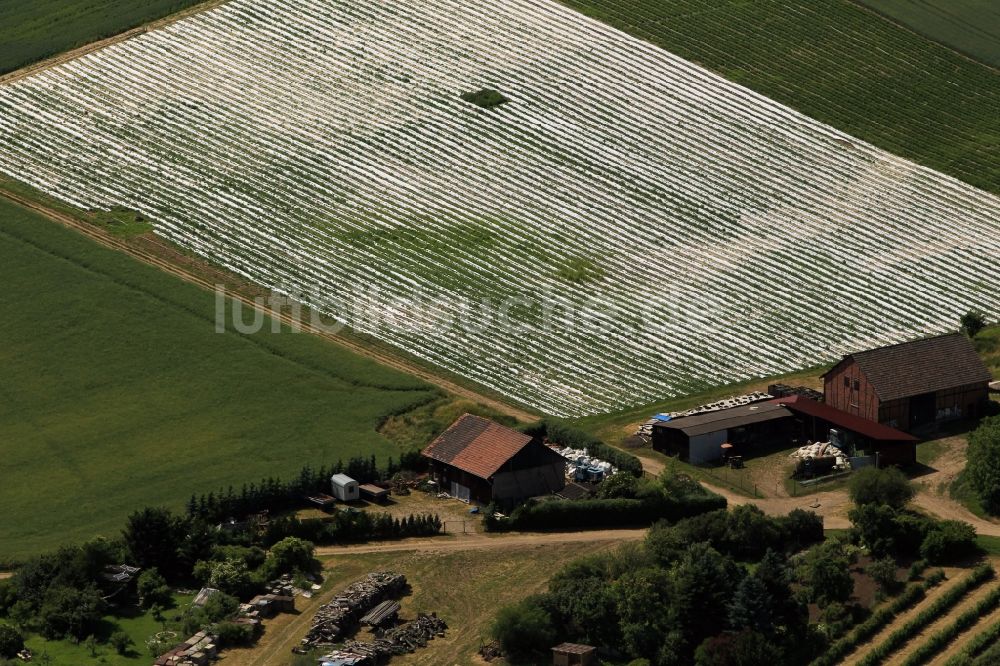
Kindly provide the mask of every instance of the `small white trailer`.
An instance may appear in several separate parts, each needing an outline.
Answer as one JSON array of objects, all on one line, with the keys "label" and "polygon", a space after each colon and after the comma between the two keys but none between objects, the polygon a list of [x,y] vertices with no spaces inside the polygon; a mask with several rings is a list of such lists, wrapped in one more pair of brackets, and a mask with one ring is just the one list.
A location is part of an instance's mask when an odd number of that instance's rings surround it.
[{"label": "small white trailer", "polygon": [[331,484],[332,494],[338,501],[354,501],[359,499],[360,495],[358,482],[344,474],[336,474],[331,477]]}]

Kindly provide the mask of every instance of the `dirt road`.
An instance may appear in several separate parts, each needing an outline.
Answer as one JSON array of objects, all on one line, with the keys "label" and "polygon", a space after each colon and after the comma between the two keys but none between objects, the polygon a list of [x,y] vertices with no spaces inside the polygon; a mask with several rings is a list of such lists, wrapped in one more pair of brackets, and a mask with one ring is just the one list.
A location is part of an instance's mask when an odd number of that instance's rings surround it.
[{"label": "dirt road", "polygon": [[577,532],[522,533],[487,535],[483,534],[472,534],[453,537],[438,537],[422,539],[411,539],[394,542],[322,547],[316,549],[317,556],[323,557],[367,553],[418,551],[427,552],[438,552],[480,550],[494,550],[522,546],[556,544],[607,542],[621,542],[641,540],[646,534],[646,529],[620,529]]},{"label": "dirt road", "polygon": [[[281,313],[278,318],[286,325],[299,328],[305,332],[318,336],[360,355],[419,378],[450,394],[476,402],[524,422],[537,421],[538,416],[456,383],[406,359],[316,327],[301,318],[297,319],[286,313]],[[96,226],[65,213],[59,212],[32,200],[1,190],[0,195],[24,207],[39,213],[57,222],[80,232],[104,246],[124,252],[141,261],[214,293],[218,287],[217,283],[206,279],[193,267],[200,264],[164,245],[165,254],[174,253],[177,257],[164,257],[120,240]],[[227,291],[225,296],[273,317],[275,312],[268,306],[237,292]]]},{"label": "dirt road", "polygon": [[[913,505],[939,518],[966,522],[972,525],[980,535],[1000,536],[1000,521],[980,518],[948,495],[948,488],[966,466],[967,437],[961,435],[945,438],[942,442],[945,448],[941,455],[933,461],[932,472],[913,479],[917,492]],[[725,497],[731,506],[753,504],[759,507],[768,515],[784,515],[797,508],[813,511],[824,518],[824,527],[831,529],[845,529],[851,527],[847,515],[851,504],[846,490],[820,492],[799,497],[749,498],[703,481],[702,485],[714,492]],[[664,469],[663,462],[640,455],[644,468],[649,474],[659,475]]]},{"label": "dirt road", "polygon": [[[815,512],[824,518],[824,527],[830,529],[845,529],[851,526],[846,514],[850,507],[850,501],[846,491],[841,490],[819,493],[798,497],[750,498],[701,480],[701,484],[709,490],[726,498],[729,506],[752,504],[757,506],[768,515],[786,515],[794,509],[802,509]],[[645,471],[654,475],[659,475],[665,466],[661,461],[639,455]]]}]

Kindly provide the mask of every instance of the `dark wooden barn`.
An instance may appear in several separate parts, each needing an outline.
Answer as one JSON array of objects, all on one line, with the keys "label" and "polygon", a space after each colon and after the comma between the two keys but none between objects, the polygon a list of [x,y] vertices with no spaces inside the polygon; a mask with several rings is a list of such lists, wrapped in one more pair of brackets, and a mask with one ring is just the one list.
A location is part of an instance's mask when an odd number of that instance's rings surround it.
[{"label": "dark wooden barn", "polygon": [[770,401],[707,412],[653,424],[652,445],[655,450],[671,455],[675,455],[692,464],[703,464],[718,461],[722,456],[722,444],[731,444],[735,454],[747,456],[769,449],[789,447],[798,435],[798,428],[792,413],[783,405]]},{"label": "dark wooden barn", "polygon": [[750,457],[810,441],[828,441],[832,430],[837,430],[847,452],[878,454],[879,465],[908,465],[916,462],[916,437],[799,395],[794,395],[768,401],[679,418],[654,424],[652,437],[654,449],[696,464],[712,463],[722,458],[722,444],[728,444],[732,454]]},{"label": "dark wooden barn", "polygon": [[797,417],[801,440],[822,441],[832,441],[831,430],[837,430],[844,450],[853,455],[874,455],[878,466],[908,466],[916,463],[916,450],[917,438],[899,430],[838,409],[826,404],[797,395],[777,399],[773,401],[786,407]]},{"label": "dark wooden barn", "polygon": [[988,397],[988,390],[991,374],[978,355],[971,341],[962,334],[949,334],[848,355],[824,375],[824,394],[826,404],[858,416],[910,432],[927,430],[945,421],[980,416]]},{"label": "dark wooden barn", "polygon": [[423,450],[422,455],[428,459],[432,475],[443,490],[456,497],[487,503],[494,501],[505,505],[531,497],[545,495],[560,491],[565,485],[566,460],[538,439],[481,417],[465,414]]}]

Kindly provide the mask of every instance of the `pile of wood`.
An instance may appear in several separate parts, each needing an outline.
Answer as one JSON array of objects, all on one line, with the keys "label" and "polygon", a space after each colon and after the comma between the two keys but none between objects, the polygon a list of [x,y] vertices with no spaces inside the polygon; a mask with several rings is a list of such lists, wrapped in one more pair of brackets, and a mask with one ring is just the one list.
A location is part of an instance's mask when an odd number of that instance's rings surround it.
[{"label": "pile of wood", "polygon": [[217,636],[204,631],[200,631],[186,641],[180,644],[170,651],[155,659],[154,666],[204,666],[217,657]]},{"label": "pile of wood", "polygon": [[345,642],[341,650],[346,653],[367,657],[373,662],[380,663],[387,660],[393,656],[414,652],[417,648],[425,647],[428,642],[436,636],[443,637],[448,625],[442,620],[433,614],[431,615],[419,615],[416,620],[401,625],[386,631],[372,642],[350,641]]},{"label": "pile of wood", "polygon": [[390,572],[375,572],[349,586],[329,603],[320,607],[314,619],[313,624],[302,644],[310,647],[322,645],[331,645],[339,641],[348,630],[356,626],[362,617],[385,599],[401,594],[406,586],[406,578],[401,574]]},{"label": "pile of wood", "polygon": [[490,662],[494,659],[502,657],[503,653],[498,642],[496,640],[482,645],[479,651],[479,655],[487,662]]}]

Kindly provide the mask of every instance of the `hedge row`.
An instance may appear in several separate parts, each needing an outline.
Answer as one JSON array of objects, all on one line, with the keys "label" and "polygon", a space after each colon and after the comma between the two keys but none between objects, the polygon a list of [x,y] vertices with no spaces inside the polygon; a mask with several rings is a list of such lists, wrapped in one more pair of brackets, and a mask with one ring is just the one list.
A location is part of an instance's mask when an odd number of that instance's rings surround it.
[{"label": "hedge row", "polygon": [[930,660],[961,633],[975,624],[980,618],[994,610],[1000,603],[1000,588],[994,588],[990,593],[971,608],[962,613],[949,625],[932,636],[903,662],[903,666],[921,666]]},{"label": "hedge row", "polygon": [[927,577],[925,581],[908,586],[904,592],[886,606],[876,611],[867,619],[855,628],[846,636],[837,641],[822,655],[812,662],[810,666],[834,666],[839,663],[861,643],[874,636],[900,614],[925,599],[926,592],[944,580],[944,571],[938,570]]},{"label": "hedge row", "polygon": [[969,666],[974,663],[974,658],[985,649],[996,642],[1000,637],[1000,620],[987,628],[978,634],[967,644],[963,650],[946,662],[945,666]]},{"label": "hedge row", "polygon": [[635,456],[606,444],[589,433],[556,420],[544,420],[526,427],[523,430],[528,434],[547,438],[549,442],[563,446],[586,450],[588,455],[610,463],[620,470],[627,471],[638,477],[643,476],[643,467],[640,459]]},{"label": "hedge row", "polygon": [[727,508],[726,498],[712,494],[679,499],[660,497],[645,499],[622,499],[556,500],[526,504],[516,509],[509,518],[500,520],[488,520],[487,529],[498,531],[518,530],[527,531],[539,531],[575,528],[600,528],[634,526],[648,526],[660,520],[671,522],[713,511]]},{"label": "hedge row", "polygon": [[885,641],[871,650],[862,660],[858,662],[858,666],[873,666],[879,664],[925,627],[945,614],[967,594],[972,590],[994,576],[994,571],[990,565],[984,564],[976,568],[973,572],[954,587],[950,589],[927,608],[899,629],[889,635]]}]

